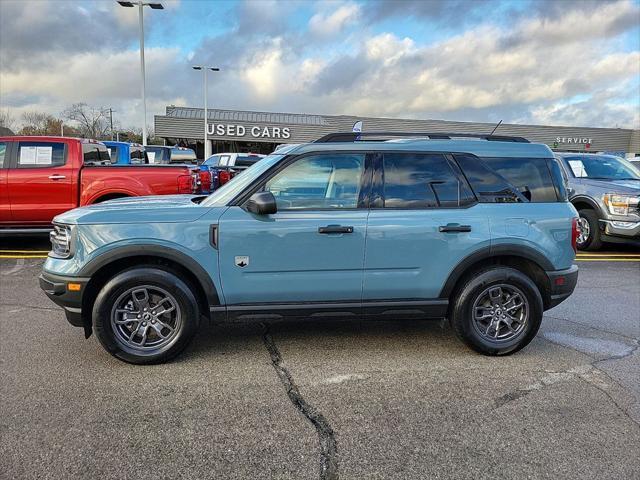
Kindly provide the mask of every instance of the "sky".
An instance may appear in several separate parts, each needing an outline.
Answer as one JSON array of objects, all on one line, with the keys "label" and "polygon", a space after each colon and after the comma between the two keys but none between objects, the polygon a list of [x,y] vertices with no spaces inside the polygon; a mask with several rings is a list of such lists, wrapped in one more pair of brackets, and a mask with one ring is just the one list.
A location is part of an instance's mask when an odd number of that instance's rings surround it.
[{"label": "sky", "polygon": [[[167,105],[203,106],[203,74],[190,68],[194,63],[219,67],[221,72],[208,74],[209,108],[320,114],[337,114],[407,118],[604,127],[640,128],[640,0],[382,0],[376,1],[252,0],[162,0],[165,10],[144,9],[148,125],[153,125],[153,114],[163,114]],[[122,127],[141,126],[138,8],[123,8],[113,0],[0,0],[0,107],[18,120],[23,112],[35,110],[58,115],[68,106],[79,101],[99,108],[113,108],[116,123]]]}]

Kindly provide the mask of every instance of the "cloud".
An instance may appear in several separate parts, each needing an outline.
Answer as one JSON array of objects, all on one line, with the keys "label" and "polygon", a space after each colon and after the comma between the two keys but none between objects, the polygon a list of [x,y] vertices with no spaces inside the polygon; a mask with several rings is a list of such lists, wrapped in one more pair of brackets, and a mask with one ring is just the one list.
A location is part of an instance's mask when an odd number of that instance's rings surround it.
[{"label": "cloud", "polygon": [[[638,126],[640,61],[640,45],[622,41],[640,28],[640,8],[635,1],[601,2],[568,2],[532,3],[524,11],[500,20],[475,14],[488,8],[486,2],[444,1],[399,1],[364,3],[355,1],[326,3],[245,1],[228,10],[228,23],[184,50],[177,35],[168,36],[164,45],[146,50],[149,124],[153,113],[161,114],[167,104],[198,106],[202,105],[202,75],[191,70],[191,62],[218,65],[222,71],[209,75],[209,105],[222,108],[315,113],[487,121],[497,120],[593,126]],[[69,104],[82,101],[98,106],[112,106],[124,125],[139,123],[139,63],[137,47],[137,27],[128,16],[131,9],[119,8],[111,2],[81,3],[71,2],[27,4],[0,0],[0,103],[17,111],[36,109],[57,113]],[[425,28],[444,31],[425,40],[407,22],[419,19]],[[186,2],[173,6],[172,15],[188,15],[193,5]],[[513,3],[492,3],[492,11],[510,9]],[[151,31],[159,25],[149,14]],[[212,3],[211,14],[221,8]]]},{"label": "cloud", "polygon": [[323,38],[337,35],[350,24],[356,21],[360,14],[360,5],[353,3],[342,4],[336,8],[329,9],[328,6],[334,7],[334,3],[329,3],[325,5],[324,10],[313,15],[309,21],[309,30],[312,35]]}]

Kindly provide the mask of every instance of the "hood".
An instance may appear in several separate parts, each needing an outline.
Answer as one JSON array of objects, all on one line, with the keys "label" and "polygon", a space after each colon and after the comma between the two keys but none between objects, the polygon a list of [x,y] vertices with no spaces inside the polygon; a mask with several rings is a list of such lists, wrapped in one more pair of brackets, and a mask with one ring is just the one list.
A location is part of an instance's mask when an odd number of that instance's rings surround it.
[{"label": "hood", "polygon": [[580,179],[582,184],[600,189],[604,193],[638,194],[640,194],[640,180],[605,180],[582,178]]},{"label": "hood", "polygon": [[195,221],[208,211],[211,207],[203,207],[192,200],[202,198],[202,195],[165,195],[163,196],[154,196],[132,197],[117,199],[75,209],[64,213],[54,218],[54,222],[69,224],[110,224],[117,223],[121,224],[130,223],[171,223]]}]

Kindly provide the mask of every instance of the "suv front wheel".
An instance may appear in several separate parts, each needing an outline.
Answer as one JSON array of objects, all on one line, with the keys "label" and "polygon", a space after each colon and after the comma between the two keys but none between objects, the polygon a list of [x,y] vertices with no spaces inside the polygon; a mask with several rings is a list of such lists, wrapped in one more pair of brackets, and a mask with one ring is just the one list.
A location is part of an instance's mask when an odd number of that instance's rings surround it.
[{"label": "suv front wheel", "polygon": [[539,290],[533,281],[520,271],[506,267],[492,267],[470,276],[458,291],[450,313],[450,322],[458,337],[475,350],[486,355],[505,355],[514,353],[529,344],[537,333],[542,320],[543,304]]},{"label": "suv front wheel", "polygon": [[172,272],[154,267],[140,267],[124,271],[109,280],[99,293],[93,308],[93,328],[99,341],[108,352],[126,362],[138,364],[160,363],[171,359],[180,353],[188,344],[197,330],[199,321],[199,311],[197,302],[190,287]]}]

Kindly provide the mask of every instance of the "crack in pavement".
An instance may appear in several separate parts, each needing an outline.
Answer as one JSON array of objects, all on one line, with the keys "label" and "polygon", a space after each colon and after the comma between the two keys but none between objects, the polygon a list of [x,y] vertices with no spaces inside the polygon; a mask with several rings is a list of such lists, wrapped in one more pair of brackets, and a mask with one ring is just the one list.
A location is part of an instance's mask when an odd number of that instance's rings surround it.
[{"label": "crack in pavement", "polygon": [[[519,399],[533,392],[562,381],[568,381],[572,379],[577,379],[583,381],[598,390],[606,396],[624,416],[637,426],[640,427],[640,421],[632,416],[627,409],[616,400],[609,390],[610,384],[596,377],[599,373],[627,392],[627,387],[621,384],[613,378],[605,371],[597,367],[596,364],[602,362],[610,360],[616,360],[627,357],[633,354],[640,346],[636,342],[636,347],[631,351],[623,355],[613,356],[604,359],[594,360],[590,363],[581,365],[561,372],[551,372],[547,375],[543,377],[537,382],[526,387],[517,389],[499,397],[494,401],[496,409],[501,407],[508,403]],[[569,346],[558,344],[557,345],[586,354]],[[546,339],[546,341],[556,344],[550,340]]]},{"label": "crack in pavement", "polygon": [[320,480],[337,480],[339,477],[338,473],[337,444],[333,430],[324,416],[314,407],[307,402],[303,397],[294,381],[290,372],[283,364],[283,359],[270,333],[268,326],[263,324],[264,328],[263,341],[270,355],[272,364],[287,392],[288,397],[292,403],[312,424],[316,429],[319,439],[321,453],[320,472]]}]

